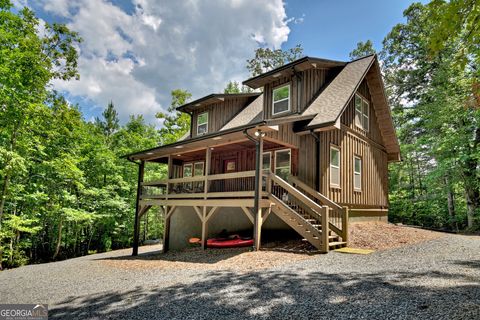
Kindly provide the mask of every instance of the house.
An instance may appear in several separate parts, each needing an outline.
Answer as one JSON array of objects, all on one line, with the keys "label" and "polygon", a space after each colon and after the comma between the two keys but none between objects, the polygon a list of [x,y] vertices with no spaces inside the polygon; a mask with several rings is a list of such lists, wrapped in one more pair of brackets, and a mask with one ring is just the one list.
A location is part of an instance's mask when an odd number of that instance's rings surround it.
[{"label": "house", "polygon": [[[134,255],[138,251],[139,218],[152,206],[158,206],[163,210],[165,222],[164,250],[186,247],[190,237],[201,237],[203,248],[207,239],[224,229],[231,231],[247,229],[252,230],[256,250],[260,247],[262,230],[269,229],[279,233],[291,228],[322,252],[347,244],[349,220],[371,220],[386,221],[388,213],[388,162],[400,161],[400,150],[385,92],[378,60],[374,54],[350,62],[336,61],[310,57],[305,57],[247,80],[242,83],[261,92],[234,94],[212,94],[181,106],[177,109],[192,116],[190,134],[177,142],[128,155],[128,159],[137,163],[139,168]],[[168,167],[168,179],[159,181],[143,181],[145,162],[163,163]]]}]

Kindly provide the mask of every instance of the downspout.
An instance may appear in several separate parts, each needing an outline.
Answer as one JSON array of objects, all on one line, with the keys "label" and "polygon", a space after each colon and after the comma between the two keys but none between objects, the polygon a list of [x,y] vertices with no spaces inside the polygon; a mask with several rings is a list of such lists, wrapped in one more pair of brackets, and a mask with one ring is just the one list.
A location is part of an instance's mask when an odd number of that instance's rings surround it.
[{"label": "downspout", "polygon": [[317,133],[316,135],[313,130],[310,130],[310,135],[315,139],[316,143],[315,151],[316,157],[316,163],[315,182],[315,188],[319,193],[320,191],[320,139]]},{"label": "downspout", "polygon": [[255,179],[254,202],[254,230],[257,230],[258,222],[257,216],[256,212],[257,213],[259,209],[260,197],[259,183],[260,181],[260,165],[259,167],[260,161],[260,143],[259,139],[256,139],[249,134],[246,128],[243,132],[246,137],[251,141],[255,143],[256,154],[255,171]]}]

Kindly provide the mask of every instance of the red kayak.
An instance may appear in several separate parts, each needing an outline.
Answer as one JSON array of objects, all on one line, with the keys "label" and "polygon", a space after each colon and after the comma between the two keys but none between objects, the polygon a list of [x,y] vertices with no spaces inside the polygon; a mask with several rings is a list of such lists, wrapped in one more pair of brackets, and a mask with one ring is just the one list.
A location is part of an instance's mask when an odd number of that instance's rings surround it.
[{"label": "red kayak", "polygon": [[214,248],[225,248],[244,247],[253,246],[253,239],[247,238],[242,239],[240,236],[232,236],[234,237],[224,238],[216,238],[208,239],[207,242],[207,247]]}]

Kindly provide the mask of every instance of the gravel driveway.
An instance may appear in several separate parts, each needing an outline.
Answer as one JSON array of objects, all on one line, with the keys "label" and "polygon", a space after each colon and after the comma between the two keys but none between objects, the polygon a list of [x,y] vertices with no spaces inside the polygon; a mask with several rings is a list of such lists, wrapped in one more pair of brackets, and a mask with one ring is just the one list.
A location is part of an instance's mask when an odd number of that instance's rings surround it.
[{"label": "gravel driveway", "polygon": [[[121,257],[129,254],[131,250],[123,250],[73,259],[61,262],[21,267],[17,269],[0,272],[0,303],[49,303],[51,319],[268,319],[439,319],[480,319],[480,237],[470,236],[447,235],[441,238],[400,248],[376,252],[369,255],[351,255],[332,252],[326,255],[318,255],[306,260],[299,260],[276,267],[252,272],[240,272],[229,270],[199,270],[124,269],[107,266],[102,260]],[[159,250],[159,246],[141,248],[145,252]]]}]

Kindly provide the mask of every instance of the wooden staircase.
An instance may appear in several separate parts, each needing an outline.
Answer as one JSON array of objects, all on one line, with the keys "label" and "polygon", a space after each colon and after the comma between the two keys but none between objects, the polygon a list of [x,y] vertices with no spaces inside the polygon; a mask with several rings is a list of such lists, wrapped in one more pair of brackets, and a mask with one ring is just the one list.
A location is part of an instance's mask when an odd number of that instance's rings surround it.
[{"label": "wooden staircase", "polygon": [[341,207],[329,200],[324,202],[328,202],[333,208],[316,203],[315,191],[294,178],[288,179],[292,181],[299,182],[298,188],[270,172],[269,192],[269,198],[272,203],[272,211],[282,220],[319,250],[323,252],[327,252],[331,249],[347,246],[348,237],[347,223],[335,226],[335,224],[338,220],[335,216],[331,223],[329,216],[329,212],[334,210],[342,216],[343,222],[348,214],[347,209]]}]

